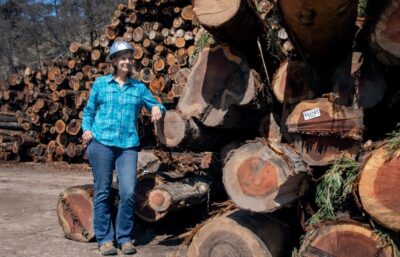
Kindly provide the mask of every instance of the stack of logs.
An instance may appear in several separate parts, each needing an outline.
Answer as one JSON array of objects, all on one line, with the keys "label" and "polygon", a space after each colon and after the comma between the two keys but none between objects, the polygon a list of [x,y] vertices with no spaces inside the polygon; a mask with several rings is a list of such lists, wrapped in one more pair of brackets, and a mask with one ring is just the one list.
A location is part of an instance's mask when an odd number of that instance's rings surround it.
[{"label": "stack of logs", "polygon": [[[393,112],[399,108],[398,73],[400,58],[397,20],[400,9],[399,0],[390,0],[377,17],[357,17],[357,1],[333,0],[328,2],[293,0],[280,0],[276,2],[244,0],[193,0],[191,8],[185,9],[184,1],[155,1],[143,0],[120,5],[105,33],[92,48],[73,43],[71,51],[82,57],[69,64],[84,75],[95,77],[110,68],[102,62],[110,42],[121,38],[133,43],[136,49],[135,76],[147,84],[155,95],[169,107],[162,121],[156,124],[155,129],[159,149],[143,151],[139,155],[136,214],[142,219],[155,222],[177,209],[213,201],[214,196],[226,193],[238,209],[209,221],[198,230],[188,249],[188,257],[210,256],[288,256],[296,244],[299,249],[295,256],[396,256],[395,249],[386,235],[377,236],[376,228],[391,234],[400,231],[399,198],[400,165],[398,143],[389,155],[387,141],[371,143],[369,139],[384,140],[386,132],[391,131],[399,120],[395,117],[376,122],[382,112]],[[305,226],[307,220],[315,211],[315,179],[320,177],[342,156],[362,163],[357,180],[353,187],[355,201],[349,200],[353,210],[343,209],[346,213],[331,220],[324,220],[312,226]],[[60,196],[57,210],[60,222],[67,237],[81,241],[89,241],[95,238],[91,222],[93,193],[90,186],[67,188]],[[193,22],[199,22],[207,32],[199,33],[196,26],[190,32],[203,40],[209,32],[218,40],[208,44],[199,53],[190,69],[186,69],[187,57],[198,50],[186,48],[190,33],[186,33]],[[175,19],[158,20],[150,26],[143,18],[164,17],[168,14]],[[43,100],[46,106],[69,102],[67,97],[60,101]],[[87,83],[78,83],[80,88],[91,85],[93,79],[86,79]],[[292,238],[299,229],[304,236],[300,243],[299,237]],[[84,69],[85,60],[96,64]],[[67,76],[69,86],[76,73]],[[380,122],[386,129],[375,129]],[[78,93],[70,93],[76,101]],[[33,127],[31,114],[28,125]],[[60,145],[54,137],[56,149]],[[87,100],[87,94],[78,95]],[[79,108],[70,108],[78,113]]]},{"label": "stack of logs", "polygon": [[[82,111],[88,98],[91,86],[97,77],[112,72],[110,63],[105,62],[109,47],[114,40],[124,40],[131,43],[135,50],[135,65],[133,72],[135,78],[146,84],[158,100],[167,106],[174,105],[174,101],[179,97],[186,83],[186,78],[189,71],[189,57],[194,53],[194,38],[198,33],[200,27],[197,23],[189,1],[159,0],[157,1],[131,1],[126,5],[120,3],[114,13],[111,23],[106,26],[104,34],[90,45],[73,42],[69,48],[71,56],[47,62],[41,70],[33,70],[28,67],[23,73],[10,75],[8,81],[0,86],[1,90],[0,99],[0,159],[7,160],[44,162],[49,161],[55,161],[82,162],[84,158],[84,147],[80,138],[81,130]],[[147,117],[144,111],[142,117]]]}]

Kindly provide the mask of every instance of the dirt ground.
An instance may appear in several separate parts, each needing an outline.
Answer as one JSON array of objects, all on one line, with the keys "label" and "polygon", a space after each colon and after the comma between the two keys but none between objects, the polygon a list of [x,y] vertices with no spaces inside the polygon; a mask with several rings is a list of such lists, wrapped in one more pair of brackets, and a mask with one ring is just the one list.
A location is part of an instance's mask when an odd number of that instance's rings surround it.
[{"label": "dirt ground", "polygon": [[[66,239],[61,228],[58,223],[56,211],[58,196],[66,187],[77,185],[92,184],[92,177],[89,167],[85,165],[51,164],[15,163],[0,163],[0,256],[27,257],[74,257],[81,256],[90,257],[101,256],[98,251],[96,242],[82,243]],[[136,219],[135,234],[137,234],[138,254],[133,256],[148,257],[181,257],[186,256],[186,247],[181,245],[181,241],[165,240],[186,231],[188,224],[176,226],[174,221],[167,220],[157,224],[147,224]]]}]

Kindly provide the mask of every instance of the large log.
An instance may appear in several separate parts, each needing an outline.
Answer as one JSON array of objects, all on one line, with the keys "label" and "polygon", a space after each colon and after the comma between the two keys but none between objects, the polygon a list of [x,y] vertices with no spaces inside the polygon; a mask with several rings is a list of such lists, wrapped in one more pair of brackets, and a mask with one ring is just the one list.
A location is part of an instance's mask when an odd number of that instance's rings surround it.
[{"label": "large log", "polygon": [[313,166],[325,166],[331,164],[336,160],[343,154],[347,157],[351,159],[355,159],[360,149],[361,145],[360,141],[339,138],[335,136],[320,136],[300,134],[292,134],[292,143],[296,150],[301,154],[302,158],[308,165]]},{"label": "large log", "polygon": [[299,154],[286,145],[259,140],[254,142],[247,143],[229,153],[223,169],[223,183],[228,194],[234,203],[242,209],[247,209],[256,212],[271,212],[275,210],[289,205],[305,193],[307,169]]},{"label": "large log", "polygon": [[277,2],[283,15],[284,22],[288,28],[289,34],[305,58],[319,65],[331,67],[336,65],[351,49],[355,31],[355,23],[357,15],[357,0],[337,0],[326,2],[311,0],[304,1],[302,0],[282,0]]},{"label": "large log", "polygon": [[241,0],[223,0],[219,1],[207,0],[195,0],[192,2],[193,6],[193,10],[201,25],[223,42],[228,42],[242,53],[249,58],[250,63],[259,65],[260,61],[257,43],[258,37],[263,33],[265,28],[259,20],[251,1]]},{"label": "large log", "polygon": [[227,45],[220,45],[211,49],[207,47],[202,50],[189,75],[188,80],[178,104],[177,109],[186,117],[193,117],[197,119],[207,126],[222,128],[247,128],[256,126],[260,117],[258,116],[266,111],[266,107],[269,102],[268,96],[265,92],[265,87],[257,73],[253,70],[251,70],[245,61]]},{"label": "large log", "polygon": [[372,33],[371,34],[371,48],[376,54],[377,59],[381,62],[386,65],[394,66],[400,64],[400,42],[398,25],[400,14],[400,0],[391,0],[383,12],[380,16]]},{"label": "large log", "polygon": [[376,106],[383,98],[387,87],[384,73],[371,58],[366,57],[360,52],[353,52],[352,54],[348,55],[335,71],[332,77],[332,82],[333,86],[332,91],[338,94],[339,98],[337,99],[340,104],[350,106],[354,104],[361,108],[367,109]]},{"label": "large log", "polygon": [[334,135],[340,138],[347,138],[360,141],[362,138],[364,128],[363,121],[363,110],[356,108],[343,106],[336,103],[334,99],[330,99],[331,95],[327,97],[319,98],[312,100],[303,101],[295,106],[295,107],[288,117],[286,123],[289,133],[296,133],[316,135]]},{"label": "large log", "polygon": [[375,256],[388,257],[395,256],[394,250],[390,244],[382,244],[380,238],[376,235],[374,235],[374,231],[363,225],[347,222],[343,223],[328,225],[322,225],[318,228],[310,230],[304,237],[301,247],[297,256],[301,257],[334,256],[347,256],[356,257]]},{"label": "large log", "polygon": [[400,192],[400,187],[397,185],[400,178],[400,149],[389,155],[386,144],[372,152],[365,162],[361,169],[358,187],[359,196],[364,210],[377,222],[391,230],[400,231],[400,200],[398,196]]},{"label": "large log", "polygon": [[304,62],[297,61],[285,60],[280,65],[277,71],[275,72],[272,83],[273,92],[276,98],[280,103],[295,104],[299,102],[299,101],[311,99],[315,95],[314,91],[316,82],[314,78],[310,67]]},{"label": "large log", "polygon": [[95,236],[92,223],[93,207],[93,199],[94,191],[92,185],[85,185],[81,186],[75,186],[66,188],[64,192],[60,193],[57,205],[57,214],[60,225],[64,232],[65,237],[72,240],[83,242],[89,242],[93,240]]},{"label": "large log", "polygon": [[184,149],[201,150],[211,149],[217,146],[226,140],[226,138],[222,137],[220,133],[215,132],[190,118],[185,120],[179,112],[172,110],[168,110],[162,119],[156,123],[155,129],[155,133],[160,142],[167,147]]},{"label": "large log", "polygon": [[268,216],[259,214],[253,214],[239,210],[221,217],[217,217],[202,226],[193,238],[188,250],[187,257],[225,257],[229,256],[242,257],[271,257],[288,256],[290,247],[288,240],[288,231],[279,221]]},{"label": "large log", "polygon": [[[93,228],[93,202],[94,190],[93,185],[80,185],[78,186],[72,186],[67,188],[59,195],[59,199],[57,205],[57,214],[60,225],[64,232],[65,237],[72,240],[82,242],[92,242],[95,238],[95,234]],[[117,190],[113,184],[110,194],[111,212],[113,218],[116,212],[118,190]]]}]

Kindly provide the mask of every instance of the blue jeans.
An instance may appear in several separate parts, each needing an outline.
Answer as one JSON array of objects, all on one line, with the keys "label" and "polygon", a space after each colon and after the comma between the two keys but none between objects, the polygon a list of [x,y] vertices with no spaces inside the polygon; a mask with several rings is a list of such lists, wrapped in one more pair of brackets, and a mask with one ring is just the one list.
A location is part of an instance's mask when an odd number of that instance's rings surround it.
[{"label": "blue jeans", "polygon": [[[134,197],[136,178],[137,159],[138,155],[137,148],[121,148],[104,145],[93,139],[88,146],[87,153],[93,174],[94,184],[94,218],[93,222],[96,239],[99,245],[107,242],[114,241],[114,236],[118,245],[132,240],[134,220]],[[114,167],[116,170],[119,186],[119,202],[118,211],[115,223],[115,231],[111,217],[110,192],[112,181]]]}]

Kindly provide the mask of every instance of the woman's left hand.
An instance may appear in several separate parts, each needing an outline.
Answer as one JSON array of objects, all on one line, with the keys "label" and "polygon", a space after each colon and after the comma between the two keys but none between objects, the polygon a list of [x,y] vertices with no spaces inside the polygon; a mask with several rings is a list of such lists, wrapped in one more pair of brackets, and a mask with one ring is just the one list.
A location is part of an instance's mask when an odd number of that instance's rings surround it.
[{"label": "woman's left hand", "polygon": [[160,106],[153,106],[151,110],[151,122],[155,122],[161,119],[162,115],[161,111],[159,107]]}]

